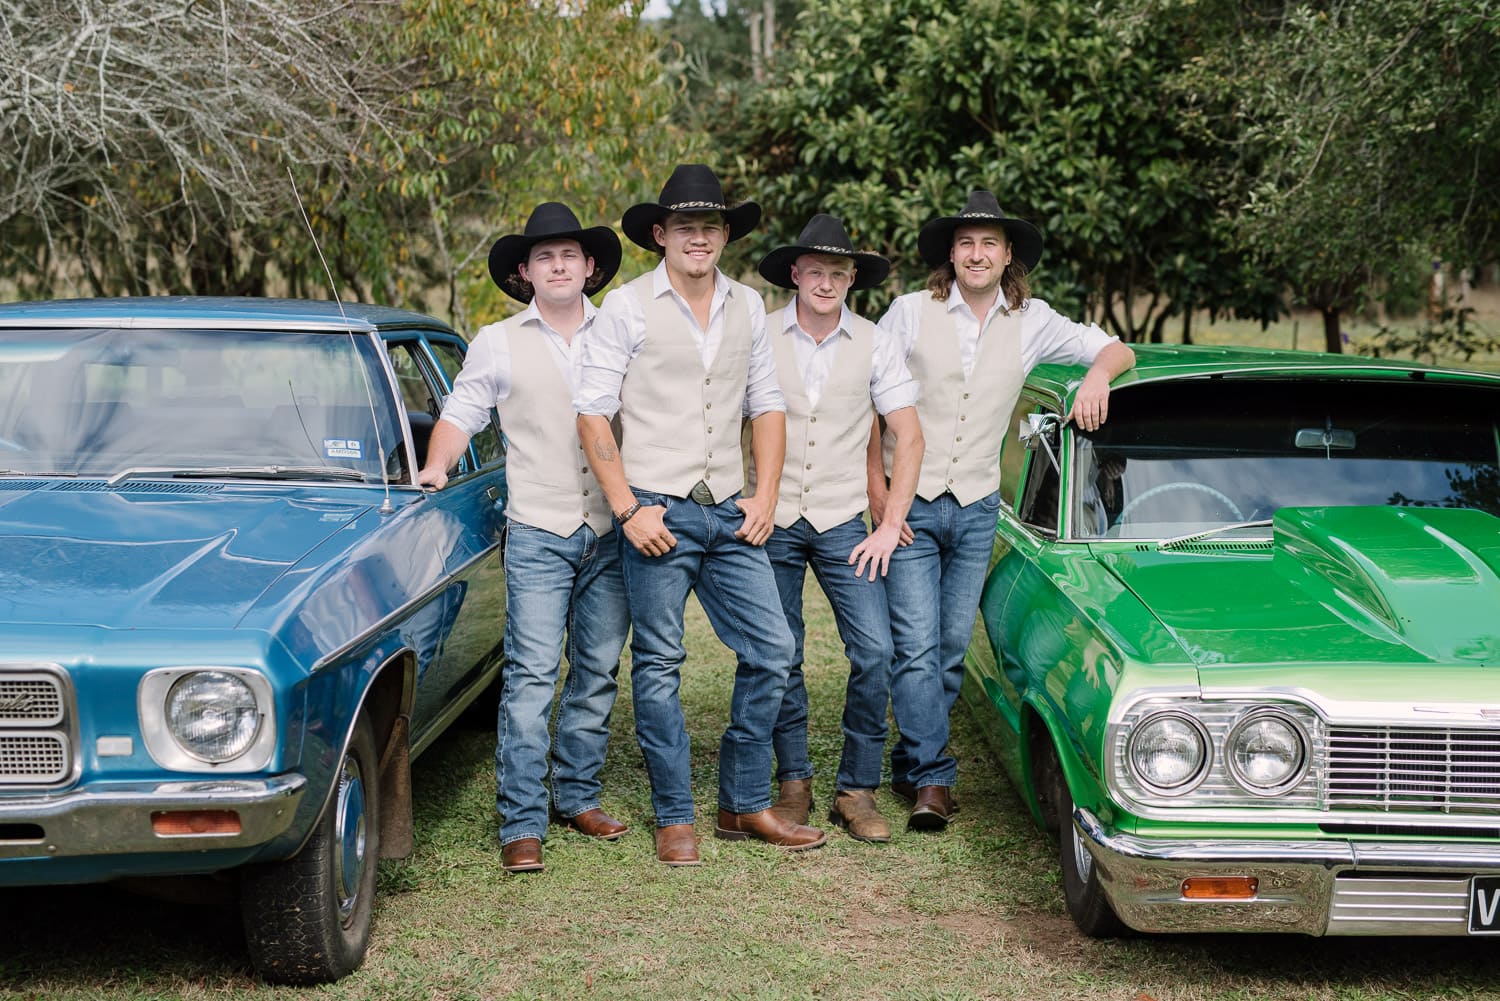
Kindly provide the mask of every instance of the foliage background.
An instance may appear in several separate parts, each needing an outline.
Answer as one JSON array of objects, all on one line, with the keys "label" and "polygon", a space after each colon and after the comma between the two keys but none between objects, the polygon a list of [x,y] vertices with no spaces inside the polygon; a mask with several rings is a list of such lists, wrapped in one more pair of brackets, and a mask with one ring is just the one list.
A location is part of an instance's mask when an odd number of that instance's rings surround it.
[{"label": "foliage background", "polygon": [[[342,296],[427,308],[468,329],[512,307],[486,279],[485,252],[497,234],[518,230],[537,201],[565,199],[588,221],[616,220],[627,205],[654,196],[674,162],[702,159],[718,168],[733,194],[763,201],[767,222],[726,261],[742,272],[819,209],[839,213],[858,240],[896,261],[896,282],[855,304],[869,313],[923,277],[913,240],[923,220],[955,211],[971,187],[994,189],[1005,208],[1041,225],[1048,243],[1034,286],[1065,313],[1094,319],[1130,340],[1191,339],[1195,318],[1269,321],[1297,306],[1321,311],[1325,346],[1339,349],[1348,317],[1420,310],[1434,259],[1494,282],[1500,198],[1500,0],[825,0],[669,0],[646,19],[643,1],[405,0],[0,0],[0,295],[215,293],[328,295],[328,282],[301,221],[300,196]],[[626,274],[651,263],[631,249]],[[1435,310],[1432,325],[1467,336]]]}]

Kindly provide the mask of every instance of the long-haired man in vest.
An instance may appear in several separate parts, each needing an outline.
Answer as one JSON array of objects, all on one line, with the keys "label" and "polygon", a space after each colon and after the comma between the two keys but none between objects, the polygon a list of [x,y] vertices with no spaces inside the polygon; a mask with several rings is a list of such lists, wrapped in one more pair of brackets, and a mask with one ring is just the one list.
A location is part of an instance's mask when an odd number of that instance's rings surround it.
[{"label": "long-haired man in vest", "polygon": [[588,297],[610,283],[621,261],[621,244],[609,226],[582,227],[571,210],[560,203],[544,203],[534,210],[523,233],[503,236],[491,247],[490,274],[501,289],[528,308],[478,331],[433,433],[419,483],[441,489],[472,435],[485,427],[494,406],[507,441],[507,499],[504,556],[507,598],[496,764],[503,869],[513,873],[543,869],[541,845],[548,823],[549,718],[566,637],[569,668],[559,707],[556,742],[552,742],[551,813],[573,830],[608,841],[620,837],[628,828],[600,809],[600,773],[606,752],[620,656],[629,630],[629,615],[609,508],[578,443],[572,398],[578,379],[581,342],[598,315]]},{"label": "long-haired man in vest", "polygon": [[[797,292],[791,303],[768,319],[768,331],[787,408],[787,447],[774,530],[766,546],[797,652],[773,738],[780,794],[772,809],[791,822],[806,823],[812,806],[812,766],[808,752],[808,696],[802,673],[803,638],[802,597],[806,571],[810,566],[831,605],[850,666],[842,718],[844,742],[828,819],[860,841],[888,842],[891,828],[875,803],[883,766],[892,646],[883,580],[916,486],[923,450],[922,434],[915,407],[919,390],[891,336],[850,311],[845,302],[848,292],[876,287],[886,279],[891,265],[883,256],[856,251],[839,218],[818,213],[805,226],[795,244],[774,249],[762,261],[758,271],[771,284]],[[863,516],[867,506],[867,445],[874,414],[882,416],[894,439],[893,469],[883,524],[868,534]]]},{"label": "long-haired man in vest", "polygon": [[[973,191],[959,215],[935,218],[920,230],[917,246],[932,272],[927,289],[898,297],[878,324],[896,338],[921,391],[917,408],[927,444],[907,525],[915,541],[894,553],[886,584],[895,652],[892,674],[892,708],[900,735],[892,756],[892,790],[913,803],[908,829],[941,831],[958,808],[952,794],[957,765],[947,751],[949,715],[960,690],[964,654],[971,637],[992,546],[997,515],[1000,448],[1026,372],[1041,362],[1090,365],[1069,418],[1091,431],[1107,418],[1110,381],[1135,363],[1131,349],[1095,326],[1072,322],[1030,295],[1027,274],[1039,263],[1042,234],[1027,221],[1007,217],[990,191]],[[873,460],[870,484],[872,517],[884,523],[887,486]],[[886,441],[883,472],[892,474],[891,441]],[[872,453],[882,444],[872,435]]]},{"label": "long-haired man in vest", "polygon": [[[815,848],[825,841],[823,831],[787,822],[770,811],[771,734],[793,659],[793,644],[763,545],[772,530],[785,444],[785,406],[766,335],[764,305],[757,292],[722,275],[716,265],[726,244],[754,229],[761,211],[753,202],[730,208],[717,177],[704,165],[680,165],[665,184],[658,202],[634,205],[624,215],[621,228],[635,244],[663,255],[659,267],[607,295],[586,346],[576,402],[578,433],[623,534],[620,547],[632,618],[632,684],[637,733],[652,787],[657,860],[670,865],[698,865],[688,737],[679,697],[685,606],[689,589],[695,592],[715,631],[738,657],[729,720],[720,744],[717,836],[728,839],[756,838],[791,850]],[[754,461],[763,474],[753,494],[745,495],[740,435],[743,416],[750,419]],[[618,443],[608,421],[617,413],[622,427]]]}]

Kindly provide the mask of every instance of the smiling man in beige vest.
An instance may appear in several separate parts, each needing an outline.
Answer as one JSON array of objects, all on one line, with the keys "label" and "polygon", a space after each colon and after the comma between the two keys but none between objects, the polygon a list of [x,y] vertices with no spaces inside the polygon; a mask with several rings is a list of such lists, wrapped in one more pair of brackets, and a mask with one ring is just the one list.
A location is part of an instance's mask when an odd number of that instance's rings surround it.
[{"label": "smiling man in beige vest", "polygon": [[[1131,349],[1095,326],[1071,322],[1031,295],[1027,276],[1041,258],[1042,235],[1030,222],[1005,216],[991,192],[974,190],[959,215],[933,219],[919,231],[918,248],[932,272],[927,289],[898,297],[879,324],[897,338],[910,370],[921,386],[918,409],[926,443],[916,494],[906,520],[914,542],[894,553],[886,584],[895,653],[892,674],[892,707],[900,737],[892,754],[892,790],[913,803],[908,829],[942,830],[958,808],[952,794],[957,765],[947,751],[950,712],[956,700],[994,538],[997,515],[1000,447],[1027,371],[1043,362],[1090,365],[1069,418],[1094,431],[1107,417],[1110,380],[1135,364]],[[871,472],[871,514],[881,523],[887,518],[884,477]],[[893,474],[894,442],[887,433],[883,461],[885,476]],[[882,445],[872,434],[872,453]]]},{"label": "smiling man in beige vest", "polygon": [[[819,213],[804,228],[795,244],[774,249],[760,262],[760,274],[773,285],[797,291],[792,302],[769,318],[768,330],[787,407],[787,453],[773,532],[766,546],[797,652],[773,738],[780,792],[773,810],[796,823],[806,823],[812,804],[812,766],[808,751],[808,697],[802,670],[804,631],[802,600],[805,573],[810,566],[830,603],[850,666],[842,718],[844,741],[829,818],[860,841],[889,841],[890,827],[875,803],[883,765],[892,650],[883,579],[916,485],[924,445],[915,407],[918,389],[892,337],[850,311],[845,302],[848,292],[876,287],[886,279],[891,265],[883,256],[856,251],[839,218]],[[884,525],[867,534],[866,447],[873,415],[882,415],[894,438],[893,470]]]},{"label": "smiling man in beige vest", "polygon": [[546,780],[549,751],[548,722],[566,634],[569,666],[558,715],[557,740],[551,745],[553,810],[572,830],[611,841],[628,829],[601,809],[599,774],[604,762],[620,655],[630,624],[609,508],[578,443],[572,397],[577,380],[581,340],[597,315],[587,296],[607,285],[619,267],[622,246],[610,227],[582,228],[572,211],[558,202],[536,207],[523,233],[502,236],[488,258],[492,277],[504,292],[529,306],[511,318],[479,329],[433,433],[419,483],[441,489],[472,435],[485,427],[495,406],[508,443],[505,566],[507,577],[505,657],[496,760],[503,868],[511,872],[540,871],[548,811]]},{"label": "smiling man in beige vest", "polygon": [[[793,645],[763,544],[772,531],[785,443],[785,406],[766,335],[764,305],[756,292],[722,274],[716,266],[726,243],[753,230],[761,211],[753,202],[730,207],[715,174],[705,165],[679,165],[655,202],[635,205],[625,213],[621,227],[633,243],[663,255],[660,266],[607,296],[586,347],[577,398],[578,432],[624,536],[620,547],[632,618],[632,685],[638,737],[652,786],[658,860],[669,865],[698,865],[688,736],[679,698],[687,592],[694,591],[717,634],[736,653],[737,665],[727,728],[719,747],[719,805],[715,835],[730,840],[756,838],[789,850],[815,849],[826,840],[822,830],[788,822],[770,811],[771,735],[793,657]],[[742,416],[750,419],[754,461],[763,474],[753,493],[742,497],[743,467],[740,439]],[[618,412],[622,438],[618,444],[608,419]]]}]

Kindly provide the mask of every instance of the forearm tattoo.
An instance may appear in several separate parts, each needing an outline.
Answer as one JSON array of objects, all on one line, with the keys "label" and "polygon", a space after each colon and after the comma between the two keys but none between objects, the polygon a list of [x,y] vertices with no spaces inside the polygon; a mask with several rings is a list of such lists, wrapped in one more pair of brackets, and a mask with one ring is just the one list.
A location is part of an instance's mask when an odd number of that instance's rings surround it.
[{"label": "forearm tattoo", "polygon": [[612,441],[602,438],[596,438],[593,447],[595,456],[602,461],[611,462],[617,458],[618,453]]}]

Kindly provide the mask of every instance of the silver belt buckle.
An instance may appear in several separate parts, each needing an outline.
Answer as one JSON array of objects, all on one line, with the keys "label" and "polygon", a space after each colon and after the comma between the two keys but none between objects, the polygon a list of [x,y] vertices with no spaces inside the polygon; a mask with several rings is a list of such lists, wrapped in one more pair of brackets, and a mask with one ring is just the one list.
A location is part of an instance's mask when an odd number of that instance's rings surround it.
[{"label": "silver belt buckle", "polygon": [[710,506],[715,503],[712,492],[705,482],[700,479],[694,486],[690,492],[690,498],[701,505]]}]

